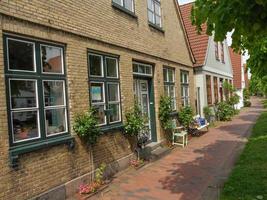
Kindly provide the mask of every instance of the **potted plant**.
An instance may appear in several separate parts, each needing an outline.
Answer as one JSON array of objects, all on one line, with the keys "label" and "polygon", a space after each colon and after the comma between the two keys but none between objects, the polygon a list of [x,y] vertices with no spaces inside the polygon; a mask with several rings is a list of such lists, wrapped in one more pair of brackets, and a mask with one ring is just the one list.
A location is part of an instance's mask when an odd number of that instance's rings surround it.
[{"label": "potted plant", "polygon": [[172,133],[174,126],[174,124],[173,119],[176,117],[177,113],[174,113],[172,109],[172,102],[170,97],[166,96],[161,96],[160,100],[159,113],[159,118],[161,125],[161,126],[165,132],[165,134],[168,144],[171,145],[172,143]]},{"label": "potted plant", "polygon": [[[97,139],[99,138],[101,133],[98,124],[98,120],[96,116],[96,110],[92,108],[91,108],[87,111],[76,115],[74,121],[73,129],[85,144],[88,145],[90,154],[90,157],[92,165],[92,171],[94,171],[94,166],[93,149],[93,145],[97,143]],[[93,175],[92,177],[92,181],[94,179]]]},{"label": "potted plant", "polygon": [[124,132],[126,136],[130,141],[132,148],[132,150],[136,152],[137,154],[137,158],[139,161],[140,157],[140,153],[141,151],[145,146],[149,139],[148,134],[147,120],[148,120],[146,116],[142,113],[140,108],[137,102],[135,102],[134,107],[127,111],[125,115],[126,118],[124,126]]}]

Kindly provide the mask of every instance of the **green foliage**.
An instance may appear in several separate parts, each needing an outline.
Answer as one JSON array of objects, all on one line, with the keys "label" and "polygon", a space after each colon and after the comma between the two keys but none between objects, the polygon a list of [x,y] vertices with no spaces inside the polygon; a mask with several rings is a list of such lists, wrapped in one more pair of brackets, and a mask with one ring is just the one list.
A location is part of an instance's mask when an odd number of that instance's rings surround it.
[{"label": "green foliage", "polygon": [[159,117],[161,124],[162,128],[165,130],[172,130],[173,126],[172,118],[170,114],[173,112],[172,107],[172,102],[170,97],[166,96],[161,96],[160,100],[159,113]]},{"label": "green foliage", "polygon": [[250,93],[248,89],[246,87],[243,91],[243,97],[244,101],[248,101],[250,98]]},{"label": "green foliage", "polygon": [[264,108],[267,108],[267,99],[266,99],[262,101]]},{"label": "green foliage", "polygon": [[258,77],[254,75],[252,75],[249,85],[249,89],[253,95],[256,95],[261,96],[266,95],[267,97],[267,75],[261,78],[261,79]]},{"label": "green foliage", "polygon": [[102,163],[96,170],[95,175],[95,182],[99,184],[102,184],[104,179],[104,173],[106,169],[106,164]]},{"label": "green foliage", "polygon": [[227,102],[228,103],[232,106],[233,106],[239,103],[240,97],[240,96],[235,93],[233,93],[233,94],[229,99]]},{"label": "green foliage", "polygon": [[234,115],[235,113],[234,109],[231,105],[226,102],[221,102],[219,103],[218,104],[217,112],[216,115],[217,113],[217,118],[221,121],[230,121]]},{"label": "green foliage", "polygon": [[207,106],[203,108],[203,112],[206,119],[209,120],[213,113],[210,107],[208,106]]},{"label": "green foliage", "polygon": [[137,102],[135,102],[134,107],[127,112],[126,113],[125,115],[126,119],[124,126],[124,131],[126,135],[133,136],[138,136],[139,133],[147,127],[145,125],[147,121],[147,117],[144,117],[139,106]]},{"label": "green foliage", "polygon": [[179,113],[179,120],[184,127],[189,128],[190,125],[193,121],[193,111],[191,107],[189,106],[185,106],[187,107],[183,107]]},{"label": "green foliage", "polygon": [[100,130],[98,126],[98,121],[96,115],[96,111],[93,109],[89,109],[88,111],[77,115],[74,120],[73,130],[76,132],[79,137],[91,145],[95,144],[96,143],[98,138],[100,135]]},{"label": "green foliage", "polygon": [[[267,199],[267,181],[266,176],[267,156],[267,112],[264,112],[257,121],[252,131],[252,135],[249,139],[247,144],[236,165],[229,178],[225,184],[220,198],[222,200],[239,200]],[[261,196],[262,198],[258,198]]]},{"label": "green foliage", "polygon": [[202,32],[201,24],[207,24],[207,28],[206,33],[210,35],[215,32],[215,41],[223,41],[226,37],[227,33],[233,31],[232,38],[232,48],[234,48],[236,52],[243,52],[247,50],[250,57],[247,64],[251,71],[251,73],[261,78],[267,74],[267,28],[266,24],[267,18],[267,1],[263,0],[253,0],[249,1],[233,0],[222,0],[218,1],[212,0],[196,0],[195,3],[191,18],[193,24],[197,26],[198,33]]}]

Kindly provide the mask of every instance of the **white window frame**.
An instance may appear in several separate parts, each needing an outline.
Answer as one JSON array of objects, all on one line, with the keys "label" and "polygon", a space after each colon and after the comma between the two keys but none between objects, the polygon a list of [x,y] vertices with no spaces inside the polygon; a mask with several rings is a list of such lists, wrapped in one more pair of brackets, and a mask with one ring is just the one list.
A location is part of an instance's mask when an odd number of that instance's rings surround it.
[{"label": "white window frame", "polygon": [[135,5],[134,1],[136,0],[131,0],[132,2],[132,10],[128,10],[130,9],[126,8],[125,3],[126,0],[120,0],[120,3],[119,4],[113,0],[111,1],[116,4],[117,4],[125,9],[130,11],[131,12],[135,13],[135,6],[133,5]]},{"label": "white window frame", "polygon": [[43,67],[43,63],[41,59],[41,73],[44,74],[58,74],[63,75],[65,74],[64,69],[64,63],[63,48],[51,45],[47,45],[41,44],[40,47],[40,57],[42,60],[42,47],[50,47],[58,49],[60,49],[61,63],[61,68],[62,72],[61,73],[53,72],[44,72]]},{"label": "white window frame", "polygon": [[[181,71],[181,92],[182,92],[181,96],[184,106],[189,106],[190,104],[190,95],[189,80],[189,72],[183,71]],[[185,78],[183,77],[187,76],[187,81],[185,81]],[[189,96],[185,96],[186,91],[187,89],[187,95]]]},{"label": "white window frame", "polygon": [[[118,59],[113,57],[106,56],[105,59],[105,63],[107,59],[111,59],[116,61],[116,74],[117,76],[116,77],[108,76],[108,74],[107,74],[106,75],[107,78],[117,78],[118,80],[119,76],[119,71],[118,67],[119,69],[118,63]],[[107,73],[107,69],[108,66],[106,66],[106,73]]]},{"label": "white window frame", "polygon": [[[103,92],[103,102],[99,102],[95,103],[92,102],[92,99],[90,100],[91,104],[92,107],[97,106],[104,106],[104,112],[107,108],[106,107],[106,98],[105,83],[100,81],[90,81],[90,89],[89,87],[90,93],[90,98],[92,98],[91,93],[91,84],[94,83],[98,84],[102,84]],[[107,125],[107,116],[105,115],[104,119],[104,123],[100,124],[96,124],[99,126]]]},{"label": "white window frame", "polygon": [[[134,72],[133,70],[133,74],[135,75],[146,76],[152,77],[153,75],[153,69],[152,65],[141,63],[137,62],[133,62],[133,65],[137,65],[138,67],[138,72]],[[142,73],[139,71],[139,67],[145,67],[145,72],[147,67],[148,68],[149,68],[151,73],[150,74],[146,73]]]},{"label": "white window frame", "polygon": [[[172,70],[172,68],[164,67],[163,70],[163,80],[164,78],[164,72],[166,69],[167,80],[164,80],[164,90],[166,93],[165,88],[167,88],[167,96],[170,97],[173,102],[174,106],[173,110],[176,110],[177,108],[176,94],[175,77],[175,71],[174,67]],[[169,88],[173,87],[174,95],[175,96],[170,96],[171,94],[171,89]],[[172,79],[174,80],[170,80],[169,78],[169,74],[171,70],[172,72]]]},{"label": "white window frame", "polygon": [[[109,101],[108,97],[107,100],[107,102],[108,106],[112,104],[119,105],[119,112],[118,110],[119,114],[119,120],[111,122],[109,120],[109,124],[112,124],[117,123],[121,121],[121,109],[120,102],[121,104],[120,97],[120,90],[119,83],[117,82],[107,82],[107,87],[108,89],[108,85],[113,85],[111,84],[116,85],[117,85],[117,92],[118,90],[117,99],[119,100],[115,101]],[[108,95],[107,96],[109,97],[109,94],[107,93]],[[110,109],[109,106],[108,109]]]},{"label": "white window frame", "polygon": [[[38,89],[37,80],[35,79],[30,79],[24,78],[26,79],[20,78],[9,78],[8,83],[9,81],[9,92],[10,110],[10,119],[11,125],[12,141],[14,144],[23,142],[27,141],[34,140],[41,138],[40,125],[40,121],[39,102]],[[25,81],[30,81],[35,82],[36,107],[22,108],[12,108],[12,104],[11,89],[11,82],[12,80]],[[18,112],[37,112],[37,116],[38,132],[38,137],[37,137],[15,141],[14,133],[13,118],[13,113]]]},{"label": "white window frame", "polygon": [[[33,42],[28,41],[24,40],[18,39],[8,37],[6,38],[6,42],[7,46],[6,44],[7,59],[8,71],[19,72],[36,73],[36,50],[35,43]],[[34,71],[26,70],[10,69],[9,56],[9,40],[20,42],[28,44],[32,44],[33,46],[33,61]]]},{"label": "white window frame", "polygon": [[105,74],[104,69],[104,61],[103,56],[102,56],[98,54],[90,53],[89,52],[88,57],[90,63],[90,55],[97,56],[95,57],[100,57],[101,59],[101,73],[102,71],[101,76],[95,75],[91,75],[90,65],[89,68],[89,76],[92,77],[99,78],[103,78],[104,76],[104,72]]},{"label": "white window frame", "polygon": [[[43,97],[44,109],[45,128],[46,132],[46,136],[49,137],[66,133],[68,132],[67,114],[66,98],[65,87],[65,81],[63,80],[43,79],[42,82]],[[44,82],[62,82],[63,84],[63,105],[50,106],[46,106],[45,103],[44,83]],[[47,129],[48,125],[46,121],[46,111],[49,110],[54,110],[60,109],[64,109],[65,113],[65,124],[66,130],[64,132],[60,132],[48,135],[48,131]]]},{"label": "white window frame", "polygon": [[[148,5],[147,7],[148,11],[148,21],[156,26],[160,26],[158,27],[162,28],[162,14],[161,5],[161,1],[159,0],[147,0],[147,4],[149,4],[149,1],[151,1],[153,8],[153,10],[150,9]],[[160,12],[159,14],[161,15],[156,14],[155,7],[156,7],[155,4],[157,4],[158,5],[160,9],[159,12]],[[153,17],[153,22],[150,21],[149,16],[149,12],[151,12]],[[160,25],[157,25],[156,22],[156,17],[159,17],[160,19]]]}]

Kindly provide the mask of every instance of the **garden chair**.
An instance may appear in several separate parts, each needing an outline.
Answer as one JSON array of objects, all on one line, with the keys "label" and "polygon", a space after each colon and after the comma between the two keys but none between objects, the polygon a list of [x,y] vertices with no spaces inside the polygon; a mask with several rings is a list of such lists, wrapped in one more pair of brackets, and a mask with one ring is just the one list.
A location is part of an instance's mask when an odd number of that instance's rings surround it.
[{"label": "garden chair", "polygon": [[[183,147],[184,148],[188,143],[188,136],[187,131],[185,131],[183,126],[177,127],[177,124],[175,118],[173,121],[172,141],[172,144],[175,145],[179,145]],[[182,142],[178,142],[179,137],[180,138],[182,139]]]}]

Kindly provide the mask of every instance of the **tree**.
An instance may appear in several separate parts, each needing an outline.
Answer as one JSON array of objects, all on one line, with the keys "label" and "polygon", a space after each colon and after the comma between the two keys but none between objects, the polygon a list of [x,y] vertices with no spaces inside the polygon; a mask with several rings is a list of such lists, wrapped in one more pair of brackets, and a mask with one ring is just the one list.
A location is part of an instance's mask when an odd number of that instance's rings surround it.
[{"label": "tree", "polygon": [[199,33],[202,32],[201,25],[207,23],[207,34],[211,36],[214,31],[216,41],[223,41],[226,37],[226,33],[233,31],[232,38],[232,48],[237,52],[243,52],[247,50],[250,56],[248,61],[248,65],[251,70],[251,73],[261,78],[267,75],[267,1],[265,0],[196,0],[194,7],[193,7],[191,16],[192,22],[196,26]]},{"label": "tree", "polygon": [[254,95],[263,95],[267,96],[267,76],[262,77],[261,79],[254,75],[253,74],[249,84],[249,91]]}]

